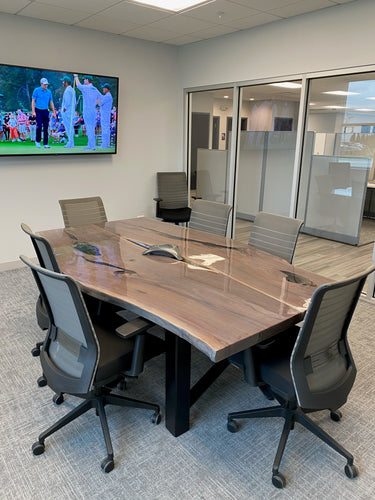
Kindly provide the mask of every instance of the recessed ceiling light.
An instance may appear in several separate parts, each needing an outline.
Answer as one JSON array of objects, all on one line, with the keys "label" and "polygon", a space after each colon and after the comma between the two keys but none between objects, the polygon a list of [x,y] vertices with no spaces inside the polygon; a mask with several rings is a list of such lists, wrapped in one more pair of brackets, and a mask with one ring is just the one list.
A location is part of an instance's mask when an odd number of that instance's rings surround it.
[{"label": "recessed ceiling light", "polygon": [[132,4],[133,3],[141,4],[147,7],[153,7],[158,9],[170,11],[174,12],[178,12],[212,2],[216,0],[131,0]]},{"label": "recessed ceiling light", "polygon": [[283,82],[279,83],[270,84],[268,85],[280,87],[294,89],[303,87],[302,86],[302,85],[298,83],[290,82]]},{"label": "recessed ceiling light", "polygon": [[373,112],[375,111],[374,109],[362,108],[359,108],[355,109],[355,111],[368,112]]},{"label": "recessed ceiling light", "polygon": [[324,108],[331,109],[346,109],[346,107],[344,106],[328,105],[326,106],[324,106]]},{"label": "recessed ceiling light", "polygon": [[365,99],[371,100],[375,100],[375,97],[368,97]]},{"label": "recessed ceiling light", "polygon": [[225,98],[223,99],[227,99],[230,97],[227,95],[222,96]]},{"label": "recessed ceiling light", "polygon": [[249,98],[249,101],[254,101],[256,99],[254,98]]},{"label": "recessed ceiling light", "polygon": [[343,91],[337,90],[339,91],[333,91],[321,92],[324,94],[337,95],[342,96],[359,95],[359,93],[355,92]]}]

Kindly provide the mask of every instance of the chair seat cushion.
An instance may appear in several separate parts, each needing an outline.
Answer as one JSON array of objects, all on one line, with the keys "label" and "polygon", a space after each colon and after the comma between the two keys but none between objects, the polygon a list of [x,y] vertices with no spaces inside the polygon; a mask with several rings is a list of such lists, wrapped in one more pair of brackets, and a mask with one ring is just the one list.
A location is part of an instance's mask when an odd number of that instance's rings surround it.
[{"label": "chair seat cushion", "polygon": [[94,328],[99,342],[100,352],[98,367],[95,379],[97,381],[104,380],[131,368],[134,344],[134,339],[123,340],[112,331],[104,328],[100,325],[94,323]]},{"label": "chair seat cushion", "polygon": [[[116,335],[116,333],[110,329],[107,329],[100,325],[94,324],[95,331],[99,342],[100,350],[100,356],[95,381],[98,382],[110,378],[130,369],[132,365],[135,337],[128,339],[124,339]],[[165,351],[165,341],[150,334],[145,334],[146,338],[144,350],[144,362],[160,354]]]},{"label": "chair seat cushion", "polygon": [[259,360],[259,375],[260,379],[270,386],[272,391],[277,393],[284,399],[289,401],[295,399],[295,392],[290,370],[290,361],[291,353],[293,349],[296,336],[298,330],[294,328],[280,334],[276,339],[274,343],[265,348],[257,350],[257,356]]},{"label": "chair seat cushion", "polygon": [[166,209],[160,208],[159,211],[159,217],[163,219],[166,222],[188,222],[190,219],[191,212],[191,208],[187,207],[183,207],[185,208],[173,209]]}]

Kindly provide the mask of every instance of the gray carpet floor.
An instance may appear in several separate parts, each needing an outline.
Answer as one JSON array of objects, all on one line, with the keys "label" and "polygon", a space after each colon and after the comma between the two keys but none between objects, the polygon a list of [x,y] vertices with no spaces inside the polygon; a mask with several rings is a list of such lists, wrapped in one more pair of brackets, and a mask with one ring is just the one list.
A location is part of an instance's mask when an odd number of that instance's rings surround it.
[{"label": "gray carpet floor", "polygon": [[[101,472],[100,463],[106,454],[99,421],[93,409],[46,440],[46,452],[35,458],[31,452],[31,446],[40,432],[77,404],[77,399],[69,395],[60,407],[52,403],[52,391],[47,387],[39,388],[35,381],[41,373],[39,359],[31,357],[30,350],[36,341],[43,337],[35,321],[35,304],[37,292],[30,273],[26,268],[0,273],[0,319],[1,339],[0,362],[0,461],[0,499],[127,499],[226,500],[273,499],[371,499],[375,493],[375,387],[374,306],[363,301],[359,304],[350,331],[351,343],[358,370],[357,381],[343,410],[343,419],[338,423],[331,421],[327,412],[316,413],[312,417],[353,453],[361,474],[354,480],[349,480],[344,473],[345,460],[297,424],[289,439],[281,468],[287,479],[285,490],[277,490],[271,483],[272,464],[283,423],[282,419],[260,419],[243,421],[240,432],[231,435],[226,429],[226,415],[230,411],[266,406],[267,402],[258,389],[249,387],[242,381],[240,372],[231,366],[191,409],[191,430],[176,439],[165,429],[164,421],[157,427],[150,423],[150,412],[138,409],[106,407],[116,460],[116,467],[109,475]],[[129,383],[128,395],[164,405],[164,357],[160,356],[150,362],[141,376]],[[211,363],[202,355],[194,351],[192,372],[194,378],[199,376]]]}]

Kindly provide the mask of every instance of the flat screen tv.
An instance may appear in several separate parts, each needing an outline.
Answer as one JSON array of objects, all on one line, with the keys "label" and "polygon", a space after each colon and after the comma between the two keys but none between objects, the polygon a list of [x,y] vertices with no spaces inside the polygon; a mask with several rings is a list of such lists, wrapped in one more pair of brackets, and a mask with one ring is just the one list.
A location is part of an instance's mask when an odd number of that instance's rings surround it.
[{"label": "flat screen tv", "polygon": [[0,64],[0,156],[80,154],[115,154],[117,149],[118,77],[76,73]]}]

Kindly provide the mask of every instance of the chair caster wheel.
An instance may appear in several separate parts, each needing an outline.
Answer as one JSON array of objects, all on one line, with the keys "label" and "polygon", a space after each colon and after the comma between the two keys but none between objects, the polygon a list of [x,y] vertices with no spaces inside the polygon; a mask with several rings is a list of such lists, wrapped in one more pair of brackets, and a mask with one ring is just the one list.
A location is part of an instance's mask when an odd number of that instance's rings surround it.
[{"label": "chair caster wheel", "polygon": [[32,451],[33,455],[40,455],[45,452],[45,448],[44,444],[43,444],[38,441],[32,445]]},{"label": "chair caster wheel", "polygon": [[151,417],[151,422],[156,425],[160,424],[161,420],[161,416],[160,412],[155,412]]},{"label": "chair caster wheel", "polygon": [[117,389],[122,392],[126,390],[126,382],[125,380],[121,380],[117,385]]},{"label": "chair caster wheel", "polygon": [[272,483],[275,487],[280,489],[284,488],[286,484],[286,480],[284,476],[280,473],[277,473],[272,476]]},{"label": "chair caster wheel", "polygon": [[43,387],[47,385],[47,381],[45,377],[44,376],[43,374],[42,376],[41,376],[37,379],[37,383],[39,387]]},{"label": "chair caster wheel", "polygon": [[108,457],[106,457],[101,463],[101,467],[104,472],[107,473],[111,472],[114,468],[114,460]]},{"label": "chair caster wheel", "polygon": [[227,430],[232,433],[236,433],[239,429],[239,424],[234,420],[229,420],[227,423]]},{"label": "chair caster wheel", "polygon": [[330,417],[333,421],[337,422],[341,420],[342,416],[342,415],[341,411],[337,410],[335,411],[331,411],[330,413]]},{"label": "chair caster wheel", "polygon": [[353,479],[358,476],[359,471],[358,470],[358,469],[354,464],[350,465],[351,464],[346,464],[345,469],[345,473],[348,478]]},{"label": "chair caster wheel", "polygon": [[54,394],[53,399],[53,403],[57,405],[59,405],[63,403],[64,401],[64,397],[62,393],[58,394]]},{"label": "chair caster wheel", "polygon": [[40,356],[40,348],[36,347],[34,347],[31,351],[31,353],[33,357],[37,357]]}]

